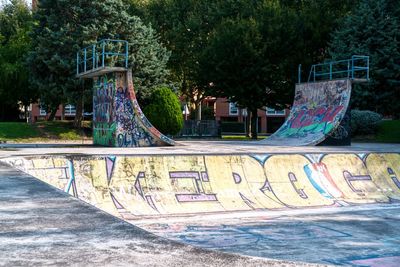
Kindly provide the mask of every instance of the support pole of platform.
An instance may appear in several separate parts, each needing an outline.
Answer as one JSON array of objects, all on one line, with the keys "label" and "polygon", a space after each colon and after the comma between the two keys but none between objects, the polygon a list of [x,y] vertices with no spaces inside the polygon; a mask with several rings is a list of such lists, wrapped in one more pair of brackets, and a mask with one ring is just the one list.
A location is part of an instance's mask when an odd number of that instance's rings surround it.
[{"label": "support pole of platform", "polygon": [[95,69],[96,67],[96,62],[95,57],[96,53],[95,52],[96,47],[94,44],[92,47],[93,51],[92,52],[92,58],[93,56],[92,61],[92,68]]},{"label": "support pole of platform", "polygon": [[79,75],[79,51],[77,54],[77,75]]},{"label": "support pole of platform", "polygon": [[105,63],[105,43],[103,40],[102,47],[102,66],[104,69]]},{"label": "support pole of platform", "polygon": [[314,78],[313,76],[314,79],[314,83],[316,80],[316,66],[314,66],[314,70],[313,74]]},{"label": "support pole of platform", "polygon": [[350,61],[348,61],[348,67],[347,65],[348,73],[347,78],[350,78]]},{"label": "support pole of platform", "polygon": [[301,84],[301,70],[302,66],[303,65],[299,64],[298,69],[298,83]]},{"label": "support pole of platform", "polygon": [[351,62],[351,79],[354,79],[354,57],[352,57]]},{"label": "support pole of platform", "polygon": [[126,48],[125,46],[126,51],[125,56],[125,68],[128,68],[128,56],[129,56],[128,52],[129,46],[128,47],[128,42],[126,42]]},{"label": "support pole of platform", "polygon": [[84,72],[86,72],[87,68],[87,51],[85,47],[84,52]]}]

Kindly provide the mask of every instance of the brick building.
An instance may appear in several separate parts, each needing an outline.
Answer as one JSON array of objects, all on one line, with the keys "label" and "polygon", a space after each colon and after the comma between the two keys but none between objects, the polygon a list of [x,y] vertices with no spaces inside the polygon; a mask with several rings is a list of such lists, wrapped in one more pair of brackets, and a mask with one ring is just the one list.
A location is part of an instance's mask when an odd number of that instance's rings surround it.
[{"label": "brick building", "polygon": [[[71,105],[60,105],[57,111],[55,118],[57,120],[63,120],[61,119],[68,120],[72,120],[74,119],[76,114],[76,110],[75,106]],[[41,108],[39,104],[31,104],[29,108],[30,116],[33,124],[34,123],[38,121],[45,120],[49,117],[50,113],[47,113],[45,109]]]},{"label": "brick building", "polygon": [[[216,121],[227,122],[245,122],[247,118],[247,110],[238,108],[234,103],[230,103],[226,98],[220,98],[210,97],[205,99],[205,105],[213,109],[214,111]],[[274,133],[284,122],[290,111],[288,109],[282,110],[276,110],[268,108],[264,110],[258,110],[258,133]]]}]

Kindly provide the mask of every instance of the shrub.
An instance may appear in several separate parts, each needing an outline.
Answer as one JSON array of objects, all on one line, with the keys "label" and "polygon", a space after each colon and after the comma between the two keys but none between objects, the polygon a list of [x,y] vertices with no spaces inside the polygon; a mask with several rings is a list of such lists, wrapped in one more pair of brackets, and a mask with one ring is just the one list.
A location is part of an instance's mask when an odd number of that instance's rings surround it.
[{"label": "shrub", "polygon": [[352,110],[351,113],[351,126],[352,134],[353,136],[360,135],[365,135],[374,134],[377,132],[379,124],[382,120],[382,116],[376,112],[364,110]]},{"label": "shrub", "polygon": [[147,117],[154,126],[161,132],[165,134],[174,135],[178,133],[182,129],[183,125],[183,117],[181,108],[180,103],[177,97],[172,90],[166,87],[162,87],[155,90],[152,94],[150,98],[150,104],[144,108],[144,112]]}]

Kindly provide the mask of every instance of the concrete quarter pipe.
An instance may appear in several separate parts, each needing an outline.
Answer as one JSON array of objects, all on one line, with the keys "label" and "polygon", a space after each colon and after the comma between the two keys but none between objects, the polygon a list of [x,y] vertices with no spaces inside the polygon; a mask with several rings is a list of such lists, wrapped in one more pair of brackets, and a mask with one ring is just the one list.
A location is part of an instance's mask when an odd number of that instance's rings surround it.
[{"label": "concrete quarter pipe", "polygon": [[286,146],[299,146],[316,145],[322,142],[336,131],[340,137],[344,137],[349,134],[346,130],[338,131],[341,123],[348,109],[351,95],[351,79],[341,79],[337,80],[298,84],[296,87],[294,102],[289,116],[281,128],[270,137],[260,142],[260,144]]},{"label": "concrete quarter pipe", "polygon": [[158,146],[169,145],[175,145],[174,141],[159,132],[148,120],[141,110],[137,100],[133,84],[131,70],[124,72],[116,72],[104,74],[98,77],[94,77],[94,86],[93,105],[94,109],[93,124],[94,136],[93,140],[95,145],[126,147]]},{"label": "concrete quarter pipe", "polygon": [[151,124],[142,111],[137,100],[132,77],[132,71],[129,67],[128,63],[129,53],[129,45],[127,41],[119,40],[102,40],[94,44],[81,50],[77,54],[77,78],[93,79],[93,144],[98,145],[112,147],[135,147],[158,146],[174,146],[175,142],[161,133]]}]

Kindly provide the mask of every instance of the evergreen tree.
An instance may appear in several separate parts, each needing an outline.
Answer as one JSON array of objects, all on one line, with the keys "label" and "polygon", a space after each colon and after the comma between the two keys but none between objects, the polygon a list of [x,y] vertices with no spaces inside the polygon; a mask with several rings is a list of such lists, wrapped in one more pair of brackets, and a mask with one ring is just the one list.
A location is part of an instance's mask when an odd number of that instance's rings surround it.
[{"label": "evergreen tree", "polygon": [[290,93],[294,87],[288,70],[293,63],[290,59],[290,55],[294,54],[296,50],[294,48],[296,44],[293,22],[296,18],[295,13],[284,11],[276,2],[266,4],[257,15],[257,19],[250,18],[246,19],[227,19],[212,33],[210,44],[207,48],[201,64],[207,67],[208,71],[202,75],[208,79],[210,86],[208,90],[211,95],[226,97],[232,102],[236,103],[239,107],[246,108],[251,112],[252,132],[252,137],[257,139],[257,110],[266,107],[276,107],[281,104],[280,109],[285,108],[284,104],[289,102]]},{"label": "evergreen tree", "polygon": [[[162,87],[157,89],[152,93],[151,98],[151,103],[144,110],[144,112],[153,125],[159,130],[164,133],[172,135],[179,133],[183,126],[183,119],[182,112],[179,100],[172,90],[166,87]],[[160,111],[162,111],[162,116],[160,116]]]},{"label": "evergreen tree", "polygon": [[85,91],[90,87],[90,83],[85,83],[75,78],[76,70],[76,53],[79,49],[88,46],[101,39],[121,39],[130,41],[130,62],[139,96],[145,97],[149,95],[152,89],[161,84],[165,83],[167,72],[165,67],[169,57],[167,50],[161,46],[155,33],[149,26],[144,25],[138,17],[130,16],[125,10],[125,6],[122,0],[106,0],[102,1],[80,0],[41,0],[36,11],[36,18],[38,22],[32,34],[34,48],[30,57],[33,79],[40,91],[41,100],[47,105],[48,110],[52,112],[50,119],[54,117],[57,108],[60,103],[75,101],[77,108],[76,125],[80,124],[82,105],[82,97]]},{"label": "evergreen tree", "polygon": [[366,55],[370,55],[371,65],[371,80],[369,84],[354,86],[352,101],[353,108],[373,110],[382,114],[399,116],[400,109],[400,21],[398,16],[399,6],[397,1],[397,9],[395,2],[388,0],[362,0],[359,6],[356,7],[353,13],[344,19],[338,30],[334,32],[330,46],[330,52],[332,57],[336,59],[341,59],[350,58],[352,54]]}]

